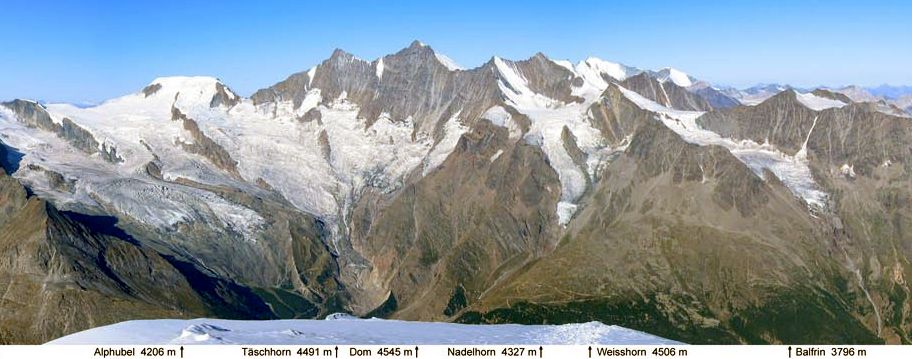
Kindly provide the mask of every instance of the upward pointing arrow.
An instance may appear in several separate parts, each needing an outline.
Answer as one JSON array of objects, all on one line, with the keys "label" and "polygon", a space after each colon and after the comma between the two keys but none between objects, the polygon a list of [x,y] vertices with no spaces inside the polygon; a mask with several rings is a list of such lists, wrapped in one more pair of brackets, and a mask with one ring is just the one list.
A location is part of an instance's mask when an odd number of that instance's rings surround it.
[{"label": "upward pointing arrow", "polygon": [[590,345],[588,348],[589,356],[590,359],[592,356],[592,348]]},{"label": "upward pointing arrow", "polygon": [[417,359],[418,355],[419,348],[417,345],[415,348],[415,356]]},{"label": "upward pointing arrow", "polygon": [[539,348],[539,357],[542,358],[543,356],[543,348],[541,345]]},{"label": "upward pointing arrow", "polygon": [[335,349],[335,357],[338,358],[338,346],[336,346]]},{"label": "upward pointing arrow", "polygon": [[790,345],[788,348],[789,354],[789,358],[793,357],[792,356],[792,348]]}]

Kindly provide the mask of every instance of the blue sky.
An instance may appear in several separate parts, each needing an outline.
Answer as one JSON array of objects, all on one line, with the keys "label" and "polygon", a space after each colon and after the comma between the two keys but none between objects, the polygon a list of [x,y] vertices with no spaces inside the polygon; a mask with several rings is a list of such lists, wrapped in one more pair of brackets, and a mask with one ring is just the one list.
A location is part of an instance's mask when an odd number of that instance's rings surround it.
[{"label": "blue sky", "polygon": [[580,60],[590,55],[643,68],[676,67],[704,80],[741,87],[761,82],[781,82],[800,86],[858,84],[912,84],[912,2],[906,1],[636,1],[448,1],[178,1],[36,1],[4,0],[0,17],[0,99],[29,98],[50,101],[93,102],[137,91],[156,77],[172,75],[205,75],[218,77],[242,95],[247,95],[328,58],[334,48],[342,48],[366,60],[399,50],[417,38],[466,67],[478,66],[494,55],[514,59],[526,58],[539,51],[558,59]]}]

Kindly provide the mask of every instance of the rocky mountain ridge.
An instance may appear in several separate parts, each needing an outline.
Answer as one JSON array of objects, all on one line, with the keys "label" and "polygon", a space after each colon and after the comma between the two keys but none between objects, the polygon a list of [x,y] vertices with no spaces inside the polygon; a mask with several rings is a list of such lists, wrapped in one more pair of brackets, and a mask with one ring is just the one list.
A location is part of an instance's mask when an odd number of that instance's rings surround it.
[{"label": "rocky mountain ridge", "polygon": [[[310,318],[341,310],[360,315],[420,320],[545,323],[598,320],[693,343],[909,342],[912,325],[908,283],[912,219],[909,152],[912,141],[909,117],[887,104],[862,102],[837,91],[764,90],[753,104],[677,70],[643,71],[593,58],[574,64],[538,54],[520,62],[494,57],[475,69],[460,69],[419,41],[400,51],[368,62],[338,49],[323,63],[244,98],[213,77],[158,78],[140,91],[90,108],[16,100],[0,105],[0,131],[9,188],[27,188],[3,202],[9,247],[29,242],[89,246],[52,276],[18,249],[5,252],[0,278],[12,278],[0,306],[15,308],[30,289],[59,276],[66,285],[45,287],[44,297],[68,296],[67,288],[81,288],[74,302],[92,309],[112,298],[141,310],[112,311],[91,321],[66,317],[60,326],[0,332],[2,342],[41,342],[69,332],[119,320],[164,316],[210,315],[235,318]],[[179,287],[168,300],[155,297],[166,284],[134,273],[138,267],[104,265],[136,256],[138,252]],[[40,201],[59,231],[20,232],[37,224],[18,214],[28,201]],[[17,310],[0,315],[1,323],[48,322],[44,311]],[[801,310],[817,315],[796,327],[790,318]],[[20,267],[37,274],[19,280]]]}]

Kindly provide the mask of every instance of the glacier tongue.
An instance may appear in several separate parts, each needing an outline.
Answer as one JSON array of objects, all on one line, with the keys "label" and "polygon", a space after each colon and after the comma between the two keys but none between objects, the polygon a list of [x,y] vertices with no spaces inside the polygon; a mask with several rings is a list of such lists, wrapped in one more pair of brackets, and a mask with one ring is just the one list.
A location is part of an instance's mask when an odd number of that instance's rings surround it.
[{"label": "glacier tongue", "polygon": [[[218,80],[210,77],[169,77],[156,79],[143,91],[111,100],[89,109],[65,104],[53,104],[46,106],[51,118],[58,121],[67,118],[85,129],[101,142],[115,147],[125,162],[112,164],[73,150],[72,146],[53,135],[21,124],[12,112],[2,107],[0,126],[8,144],[25,152],[23,165],[33,164],[75,180],[73,192],[61,191],[48,184],[43,173],[27,168],[15,174],[45,197],[58,203],[110,209],[144,223],[168,230],[181,223],[209,218],[236,232],[249,237],[264,221],[258,213],[204,190],[160,181],[147,175],[147,165],[154,164],[165,181],[190,180],[201,184],[248,188],[263,182],[276,190],[300,209],[331,221],[338,217],[343,207],[367,185],[387,190],[401,185],[402,178],[423,162],[434,143],[429,134],[417,133],[413,139],[414,123],[409,119],[395,120],[384,114],[368,128],[365,119],[358,118],[358,107],[342,97],[326,105],[319,105],[322,99],[319,89],[309,91],[298,109],[289,102],[257,107],[248,99],[240,99],[220,86],[226,97],[240,101],[232,107],[211,107],[210,103],[220,89]],[[200,132],[226,151],[237,166],[241,178],[232,177],[201,155],[189,152],[183,147],[195,141],[185,124],[172,118],[172,108],[177,109],[198,126]],[[455,140],[444,140],[435,147],[435,157],[445,158],[455,144]],[[316,121],[301,120],[309,110],[319,111],[323,117]],[[434,159],[425,169],[430,170],[443,159]],[[457,127],[449,137],[459,138],[461,127]]]},{"label": "glacier tongue", "polygon": [[[597,167],[597,162],[616,150],[605,144],[600,132],[587,119],[587,112],[590,106],[598,97],[601,91],[592,84],[587,82],[581,87],[572,89],[574,93],[583,96],[584,101],[580,102],[564,103],[535,92],[529,87],[526,79],[515,65],[495,56],[494,61],[499,77],[498,85],[507,98],[507,104],[528,117],[532,124],[524,138],[527,142],[540,146],[548,158],[550,164],[557,173],[561,184],[561,196],[556,211],[560,225],[567,225],[577,209],[576,203],[585,191]],[[562,134],[566,126],[576,139],[576,144],[587,156],[587,168],[581,168],[567,151]],[[506,122],[505,112],[493,107],[485,114],[501,123]]]},{"label": "glacier tongue", "polygon": [[[116,108],[124,102],[128,102],[133,95],[119,101],[112,101],[98,107],[82,110],[69,105],[48,105],[48,111],[55,117],[67,117],[87,128],[97,137],[116,143],[125,155],[126,163],[112,164],[96,156],[88,156],[74,149],[66,142],[48,133],[22,125],[11,112],[4,108],[0,109],[0,129],[7,144],[19,149],[25,154],[19,171],[13,174],[42,196],[56,202],[61,207],[70,208],[79,204],[89,207],[101,206],[130,217],[139,222],[162,228],[172,228],[179,223],[209,218],[212,223],[231,229],[251,240],[254,231],[263,224],[263,219],[256,212],[227,201],[209,192],[189,187],[155,181],[144,174],[144,165],[155,158],[142,145],[154,142],[144,135],[176,135],[174,124],[143,115],[125,116],[107,110],[111,107]],[[74,182],[71,189],[60,189],[49,183],[43,171],[53,171]],[[184,161],[185,165],[200,164],[195,156]],[[161,131],[143,131],[152,125]]]}]

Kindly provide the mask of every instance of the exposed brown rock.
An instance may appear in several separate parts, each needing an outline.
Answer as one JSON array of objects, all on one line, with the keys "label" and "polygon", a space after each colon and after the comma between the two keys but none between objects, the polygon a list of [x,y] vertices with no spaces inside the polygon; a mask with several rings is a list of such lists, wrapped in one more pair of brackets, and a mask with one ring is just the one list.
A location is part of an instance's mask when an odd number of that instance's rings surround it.
[{"label": "exposed brown rock", "polygon": [[315,121],[320,125],[322,125],[322,114],[318,108],[312,108],[305,113],[299,120],[304,122],[308,122]]},{"label": "exposed brown rock", "polygon": [[576,138],[566,125],[564,126],[561,133],[561,137],[563,146],[572,159],[575,165],[579,168],[582,173],[586,175],[587,182],[592,182],[588,175],[589,171],[586,161],[586,154],[578,147]]},{"label": "exposed brown rock", "polygon": [[224,106],[229,108],[234,106],[240,101],[240,97],[236,95],[229,89],[221,83],[217,81],[216,86],[216,92],[213,96],[210,102],[209,106],[213,108],[221,106]]},{"label": "exposed brown rock", "polygon": [[109,162],[114,163],[121,162],[124,160],[117,155],[116,148],[107,146],[107,144],[100,145],[91,133],[76,124],[68,118],[63,118],[60,124],[55,123],[42,105],[34,102],[23,100],[15,100],[10,102],[0,104],[10,109],[16,113],[16,117],[28,126],[36,128],[53,133],[58,137],[67,141],[74,147],[88,154],[92,154],[99,153],[102,158]]},{"label": "exposed brown rock", "polygon": [[[560,191],[556,173],[548,166],[541,151],[522,142],[508,143],[506,129],[495,127],[484,121],[477,124],[472,131],[461,138],[454,153],[434,172],[405,188],[392,198],[373,196],[362,199],[353,213],[352,238],[355,248],[366,255],[374,267],[372,277],[391,290],[399,306],[396,316],[414,319],[440,319],[449,296],[457,285],[463,287],[470,302],[495,283],[551,249],[556,237],[556,220],[554,210]],[[489,159],[499,150],[505,151],[496,162]],[[377,298],[378,302],[386,298],[380,293]]]},{"label": "exposed brown rock", "polygon": [[816,89],[810,93],[817,96],[831,99],[841,101],[847,104],[854,102],[845,94],[832,91],[824,89]]},{"label": "exposed brown rock", "polygon": [[206,158],[219,168],[220,168],[235,176],[240,176],[237,170],[237,162],[231,158],[230,154],[217,143],[203,133],[195,121],[184,114],[176,107],[172,107],[172,121],[181,120],[184,128],[190,133],[194,141],[193,144],[179,143],[188,152],[200,154]]},{"label": "exposed brown rock", "polygon": [[146,98],[153,95],[162,88],[162,84],[157,83],[146,86],[142,91],[142,92]]},{"label": "exposed brown rock", "polygon": [[670,81],[662,82],[657,80],[646,71],[637,75],[629,77],[620,83],[620,85],[645,97],[665,106],[681,110],[700,111],[708,111],[712,109],[708,102],[699,96],[694,94]]},{"label": "exposed brown rock", "polygon": [[185,317],[205,315],[208,311],[182,274],[155,252],[116,238],[95,233],[85,226],[71,219],[37,197],[27,197],[24,188],[0,171],[0,251],[0,285],[3,289],[0,304],[0,343],[41,343],[72,332],[129,319],[171,317]]}]

